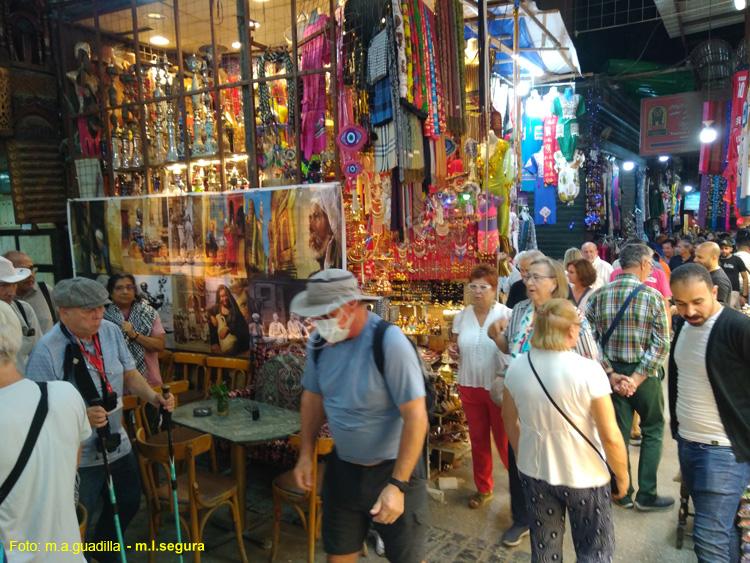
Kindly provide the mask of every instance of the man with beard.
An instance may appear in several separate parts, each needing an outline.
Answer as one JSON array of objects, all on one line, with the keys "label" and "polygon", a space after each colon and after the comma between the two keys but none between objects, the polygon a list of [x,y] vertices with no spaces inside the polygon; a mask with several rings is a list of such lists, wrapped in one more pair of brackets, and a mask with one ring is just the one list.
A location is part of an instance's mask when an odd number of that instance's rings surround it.
[{"label": "man with beard", "polygon": [[338,237],[338,231],[335,219],[336,204],[338,196],[336,190],[327,190],[313,196],[309,219],[309,234],[310,238],[309,245],[317,262],[322,270],[334,267],[340,267],[342,262],[341,247]]},{"label": "man with beard", "polygon": [[686,264],[675,270],[671,280],[673,296],[680,319],[675,322],[675,334],[669,365],[669,400],[672,436],[678,441],[679,458],[683,481],[693,501],[695,513],[694,530],[694,548],[700,562],[722,562],[739,561],[739,531],[734,523],[743,490],[750,480],[750,387],[747,382],[747,366],[750,361],[750,319],[735,310],[721,305],[717,299],[717,290],[708,271],[698,264]]}]

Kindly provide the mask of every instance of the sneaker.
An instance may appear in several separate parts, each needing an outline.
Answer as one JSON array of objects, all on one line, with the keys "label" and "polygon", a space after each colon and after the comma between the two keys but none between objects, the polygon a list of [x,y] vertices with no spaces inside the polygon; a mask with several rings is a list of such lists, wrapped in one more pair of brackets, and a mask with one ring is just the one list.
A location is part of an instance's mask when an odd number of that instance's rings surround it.
[{"label": "sneaker", "polygon": [[632,446],[636,447],[640,447],[642,442],[642,437],[640,436],[631,436],[629,443]]},{"label": "sneaker", "polygon": [[635,501],[635,507],[640,511],[646,512],[657,511],[666,511],[671,509],[675,502],[672,497],[662,496],[656,496],[651,502]]},{"label": "sneaker", "polygon": [[515,547],[521,544],[522,538],[530,534],[529,527],[527,526],[516,524],[514,523],[510,528],[503,533],[501,540],[502,544],[507,547]]},{"label": "sneaker", "polygon": [[631,509],[635,506],[632,499],[629,495],[622,498],[612,502],[616,505],[624,509]]}]

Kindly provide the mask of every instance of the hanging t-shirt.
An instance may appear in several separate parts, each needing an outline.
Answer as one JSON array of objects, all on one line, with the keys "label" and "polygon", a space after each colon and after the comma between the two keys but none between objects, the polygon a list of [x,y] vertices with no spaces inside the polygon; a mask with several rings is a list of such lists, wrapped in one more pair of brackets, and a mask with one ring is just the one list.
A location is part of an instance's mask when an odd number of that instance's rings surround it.
[{"label": "hanging t-shirt", "polygon": [[558,175],[555,166],[554,154],[559,150],[558,143],[555,137],[558,119],[556,115],[544,119],[543,126],[543,174],[545,183],[549,185],[556,185]]},{"label": "hanging t-shirt", "polygon": [[535,189],[535,195],[534,199],[535,209],[534,220],[536,225],[551,225],[556,224],[557,220],[557,191],[555,186],[548,186],[544,184],[543,179],[539,179]]},{"label": "hanging t-shirt", "polygon": [[522,162],[525,163],[542,148],[543,142],[543,119],[540,117],[533,117],[526,115],[523,118],[523,140],[521,144],[521,150]]},{"label": "hanging t-shirt", "polygon": [[579,131],[578,118],[585,113],[585,105],[583,99],[580,95],[575,94],[571,96],[558,96],[553,102],[553,108],[552,113],[558,117],[556,132],[556,137],[562,153],[569,162],[573,160],[576,148]]}]

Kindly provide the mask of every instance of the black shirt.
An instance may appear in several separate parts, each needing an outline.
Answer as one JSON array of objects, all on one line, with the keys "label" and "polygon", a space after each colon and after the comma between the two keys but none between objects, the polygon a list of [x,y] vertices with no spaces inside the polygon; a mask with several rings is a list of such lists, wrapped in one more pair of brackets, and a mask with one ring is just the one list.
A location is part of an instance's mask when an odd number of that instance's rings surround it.
[{"label": "black shirt", "polygon": [[728,276],[720,267],[710,273],[713,284],[717,287],[717,298],[720,303],[725,304],[729,304],[729,302],[732,290],[732,286]]},{"label": "black shirt", "polygon": [[747,269],[742,259],[737,256],[733,255],[727,258],[721,257],[720,260],[720,265],[730,280],[733,291],[741,291],[740,276],[742,272],[746,272]]},{"label": "black shirt", "polygon": [[673,270],[683,264],[683,260],[681,256],[679,255],[675,255],[671,258],[670,258],[668,263],[670,270]]},{"label": "black shirt", "polygon": [[513,283],[509,291],[508,297],[506,302],[506,306],[511,309],[517,304],[527,299],[526,287],[522,280],[520,280]]}]

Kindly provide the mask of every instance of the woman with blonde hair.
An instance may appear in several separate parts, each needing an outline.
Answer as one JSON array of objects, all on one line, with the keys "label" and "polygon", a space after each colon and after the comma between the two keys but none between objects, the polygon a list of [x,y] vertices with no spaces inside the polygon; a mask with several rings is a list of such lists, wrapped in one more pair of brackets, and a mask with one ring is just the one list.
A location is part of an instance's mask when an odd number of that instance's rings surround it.
[{"label": "woman with blonde hair", "polygon": [[[501,352],[508,353],[514,358],[526,352],[530,349],[535,327],[536,312],[551,299],[567,299],[569,295],[569,286],[561,263],[547,257],[540,257],[531,262],[523,278],[529,298],[517,304],[514,308],[509,321],[498,320],[488,331],[488,336],[493,339]],[[515,451],[509,445],[509,479],[513,525],[503,534],[502,542],[507,548],[519,545],[523,537],[529,533],[530,518],[526,510],[526,505],[516,465]],[[584,318],[580,316],[581,334],[575,344],[575,350],[579,355],[598,361],[598,346]]]},{"label": "woman with blonde hair", "polygon": [[[510,442],[518,457],[517,464],[531,524],[532,561],[562,560],[566,513],[570,521],[577,558],[581,561],[612,561],[614,553],[614,531],[611,498],[621,498],[629,488],[629,480],[625,445],[618,428],[610,396],[611,390],[608,377],[597,361],[585,358],[572,351],[579,338],[581,319],[576,307],[567,300],[559,298],[550,300],[536,310],[536,321],[530,349],[513,360],[508,368],[503,403],[503,417]],[[617,492],[612,492],[610,470],[614,473]]]},{"label": "woman with blonde hair", "polygon": [[581,251],[577,247],[572,247],[567,249],[564,255],[563,261],[563,265],[567,272],[567,270],[569,265],[583,258]]}]

